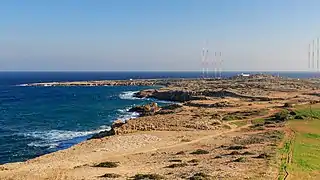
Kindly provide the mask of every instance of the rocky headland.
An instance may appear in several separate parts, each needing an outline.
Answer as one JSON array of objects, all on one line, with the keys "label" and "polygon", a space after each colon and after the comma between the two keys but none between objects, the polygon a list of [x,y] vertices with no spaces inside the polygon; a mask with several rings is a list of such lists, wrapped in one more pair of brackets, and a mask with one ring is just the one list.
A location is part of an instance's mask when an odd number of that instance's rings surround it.
[{"label": "rocky headland", "polygon": [[101,81],[40,83],[30,84],[27,86],[129,86],[133,85],[146,86],[157,86],[157,88],[140,91],[134,95],[139,98],[152,98],[161,100],[174,101],[174,105],[160,106],[154,103],[133,107],[130,111],[138,112],[141,117],[123,122],[118,120],[114,122],[110,130],[96,134],[91,139],[76,145],[68,149],[45,155],[25,162],[6,164],[0,166],[0,179],[71,179],[161,179],[277,179],[279,169],[275,160],[277,150],[276,148],[285,132],[285,121],[289,118],[298,118],[291,108],[299,105],[320,103],[320,81],[316,79],[292,79],[260,74],[247,77],[234,77],[227,79],[164,79],[142,80]]}]

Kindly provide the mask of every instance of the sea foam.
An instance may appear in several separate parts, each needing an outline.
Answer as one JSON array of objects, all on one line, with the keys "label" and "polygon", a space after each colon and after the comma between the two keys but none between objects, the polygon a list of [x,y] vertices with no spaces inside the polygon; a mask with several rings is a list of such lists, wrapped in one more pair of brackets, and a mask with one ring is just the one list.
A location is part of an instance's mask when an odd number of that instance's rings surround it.
[{"label": "sea foam", "polygon": [[22,135],[26,137],[31,137],[39,140],[37,140],[32,142],[27,145],[30,146],[39,147],[56,148],[61,145],[66,141],[70,141],[77,138],[90,136],[90,135],[101,132],[101,131],[110,130],[110,126],[103,126],[103,129],[101,129],[90,131],[71,131],[57,130],[39,131],[29,132],[20,134],[18,135]]},{"label": "sea foam", "polygon": [[134,94],[140,91],[124,91],[126,92],[122,92],[119,96],[120,99],[129,100],[134,100],[143,99],[141,98],[134,97]]}]

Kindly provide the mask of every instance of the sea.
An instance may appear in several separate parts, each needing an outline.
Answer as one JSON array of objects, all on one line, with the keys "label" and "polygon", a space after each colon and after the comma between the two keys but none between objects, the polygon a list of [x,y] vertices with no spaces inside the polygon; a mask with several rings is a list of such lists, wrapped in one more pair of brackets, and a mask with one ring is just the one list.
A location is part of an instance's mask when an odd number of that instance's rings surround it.
[{"label": "sea", "polygon": [[[29,87],[24,85],[28,83],[49,82],[79,81],[92,80],[111,80],[173,78],[197,78],[201,77],[201,72],[0,72],[0,164],[12,162],[24,161],[49,153],[65,149],[85,140],[94,134],[109,129],[113,121],[120,119],[124,121],[131,118],[136,118],[140,114],[128,112],[131,107],[151,102],[156,102],[162,105],[174,102],[159,101],[154,99],[144,99],[134,98],[133,94],[140,90],[154,88],[159,88],[157,87],[120,86],[112,87]],[[271,74],[296,78],[308,78],[315,77],[315,73],[299,72],[266,72]],[[222,72],[223,77],[231,77],[241,72]]]}]

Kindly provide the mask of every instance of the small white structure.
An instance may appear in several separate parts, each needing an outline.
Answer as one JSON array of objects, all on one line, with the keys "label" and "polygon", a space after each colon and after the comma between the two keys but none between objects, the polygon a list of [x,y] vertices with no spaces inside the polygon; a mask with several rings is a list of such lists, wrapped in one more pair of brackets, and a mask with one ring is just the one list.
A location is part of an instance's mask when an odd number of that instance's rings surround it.
[{"label": "small white structure", "polygon": [[240,76],[245,77],[249,77],[251,75],[249,74],[241,73]]}]

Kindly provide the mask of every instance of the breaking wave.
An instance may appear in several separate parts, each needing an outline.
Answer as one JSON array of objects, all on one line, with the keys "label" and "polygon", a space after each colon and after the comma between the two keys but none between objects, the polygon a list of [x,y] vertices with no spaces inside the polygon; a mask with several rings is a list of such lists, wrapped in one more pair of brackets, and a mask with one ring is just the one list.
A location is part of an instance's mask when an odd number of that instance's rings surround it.
[{"label": "breaking wave", "polygon": [[38,131],[30,132],[18,134],[19,135],[21,135],[25,137],[31,137],[38,140],[32,142],[28,144],[28,146],[41,147],[46,147],[50,149],[62,147],[66,144],[68,144],[72,145],[82,141],[83,140],[87,139],[90,135],[101,132],[101,131],[108,130],[111,128],[107,126],[102,126],[102,128],[98,130],[90,131],[70,131],[58,130]]},{"label": "breaking wave", "polygon": [[134,94],[140,91],[124,91],[126,92],[122,92],[119,96],[120,99],[129,100],[134,100],[143,99],[141,98],[134,97]]}]

